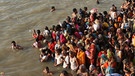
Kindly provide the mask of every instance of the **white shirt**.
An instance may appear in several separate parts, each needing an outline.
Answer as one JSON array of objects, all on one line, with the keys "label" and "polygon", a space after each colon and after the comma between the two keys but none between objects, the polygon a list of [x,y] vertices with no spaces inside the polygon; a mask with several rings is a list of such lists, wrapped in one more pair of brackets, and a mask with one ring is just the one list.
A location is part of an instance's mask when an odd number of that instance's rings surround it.
[{"label": "white shirt", "polygon": [[33,43],[33,46],[36,48],[38,48],[38,42],[34,42],[36,43]]},{"label": "white shirt", "polygon": [[56,44],[55,46],[55,50],[61,47],[61,45],[60,44]]},{"label": "white shirt", "polygon": [[69,62],[69,56],[66,56],[63,64],[63,68],[66,68],[68,66]]},{"label": "white shirt", "polygon": [[71,65],[70,66],[71,70],[77,70],[78,66],[76,62],[77,58],[76,60],[76,57],[71,58],[70,56],[70,63]]},{"label": "white shirt", "polygon": [[49,35],[49,31],[48,30],[44,30],[43,34],[44,36],[48,36]]},{"label": "white shirt", "polygon": [[55,56],[56,62],[57,65],[61,63],[62,61],[61,57],[62,57],[61,53],[60,55]]},{"label": "white shirt", "polygon": [[93,27],[96,32],[100,27],[98,24],[93,24]]}]

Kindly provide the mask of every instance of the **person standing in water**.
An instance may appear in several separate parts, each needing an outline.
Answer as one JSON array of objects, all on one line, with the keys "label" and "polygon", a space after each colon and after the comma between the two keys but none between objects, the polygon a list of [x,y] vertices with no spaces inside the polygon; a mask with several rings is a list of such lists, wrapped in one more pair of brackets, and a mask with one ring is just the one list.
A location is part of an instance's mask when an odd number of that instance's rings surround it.
[{"label": "person standing in water", "polygon": [[99,4],[99,0],[96,0],[96,3]]},{"label": "person standing in water", "polygon": [[52,5],[50,12],[54,12],[56,10],[54,5],[53,7]]}]

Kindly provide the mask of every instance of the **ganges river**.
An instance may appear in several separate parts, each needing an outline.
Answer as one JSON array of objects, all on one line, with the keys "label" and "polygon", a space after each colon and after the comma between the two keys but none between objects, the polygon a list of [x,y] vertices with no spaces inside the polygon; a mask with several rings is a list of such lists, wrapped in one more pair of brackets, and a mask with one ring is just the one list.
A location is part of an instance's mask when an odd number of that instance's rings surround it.
[{"label": "ganges river", "polygon": [[[8,76],[43,76],[42,73],[42,71],[45,66],[49,66],[50,70],[53,72],[53,76],[58,76],[62,69],[62,67],[54,67],[52,62],[47,62],[41,63],[39,60],[39,56],[40,52],[32,47],[34,40],[32,40],[32,34],[31,30],[36,29],[36,30],[39,29],[42,31],[43,31],[45,26],[49,26],[56,25],[64,20],[65,20],[66,16],[71,16],[72,10],[73,8],[77,8],[77,9],[85,7],[88,7],[88,10],[91,10],[93,8],[97,8],[99,12],[105,11],[103,10],[109,11],[110,8],[112,4],[114,4],[119,8],[124,0],[99,0],[100,2],[100,4],[98,5],[96,4],[96,0],[0,0],[0,72],[5,72],[5,75]],[[24,47],[24,50],[14,51],[11,49],[11,41],[12,41],[14,40],[20,45]],[[50,12],[51,5],[56,7],[56,11],[52,12]]]}]

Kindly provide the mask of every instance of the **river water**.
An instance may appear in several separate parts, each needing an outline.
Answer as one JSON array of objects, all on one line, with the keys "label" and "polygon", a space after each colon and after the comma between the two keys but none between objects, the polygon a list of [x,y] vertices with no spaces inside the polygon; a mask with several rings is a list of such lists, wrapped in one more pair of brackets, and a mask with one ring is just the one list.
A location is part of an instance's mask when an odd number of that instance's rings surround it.
[{"label": "river water", "polygon": [[[95,0],[0,0],[0,72],[4,71],[6,74],[6,76],[42,76],[42,71],[45,66],[49,66],[50,70],[54,73],[54,76],[58,76],[62,69],[61,67],[53,67],[53,63],[51,62],[40,63],[39,60],[39,52],[38,50],[33,48],[32,45],[32,44],[34,41],[31,36],[31,30],[36,29],[36,30],[39,29],[42,31],[45,29],[42,29],[46,26],[56,25],[59,21],[61,22],[65,19],[67,15],[71,16],[72,10],[74,7],[78,9],[81,8],[85,7],[84,6],[88,7],[88,11],[89,10],[93,8],[96,8],[101,12],[105,10],[107,10],[108,11],[112,4],[114,4],[119,8],[123,1],[124,0],[99,0],[100,2],[100,4],[98,5],[96,4]],[[20,45],[24,47],[24,50],[16,51],[12,51],[11,48],[11,41],[14,40]],[[50,12],[51,5],[56,7],[56,11],[52,12]]]}]

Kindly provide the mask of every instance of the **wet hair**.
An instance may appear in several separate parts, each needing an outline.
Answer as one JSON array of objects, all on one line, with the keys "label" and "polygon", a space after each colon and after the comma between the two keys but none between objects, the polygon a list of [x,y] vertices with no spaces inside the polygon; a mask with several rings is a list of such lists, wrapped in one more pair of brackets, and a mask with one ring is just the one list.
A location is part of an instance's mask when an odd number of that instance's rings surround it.
[{"label": "wet hair", "polygon": [[106,15],[108,14],[107,11],[103,11],[103,14]]},{"label": "wet hair", "polygon": [[15,44],[17,42],[13,41],[11,43]]},{"label": "wet hair", "polygon": [[87,7],[84,7],[84,10],[87,11],[88,10]]},{"label": "wet hair", "polygon": [[47,72],[48,74],[49,72],[49,67],[46,66],[45,68]]},{"label": "wet hair", "polygon": [[64,69],[61,73],[65,76],[68,76],[68,72],[65,70]]},{"label": "wet hair", "polygon": [[41,33],[40,30],[37,30],[37,34],[40,34]]},{"label": "wet hair", "polygon": [[55,6],[52,6],[51,9],[55,9]]},{"label": "wet hair", "polygon": [[75,8],[73,8],[73,12],[77,12],[77,9]]},{"label": "wet hair", "polygon": [[10,42],[15,46],[16,46],[16,42],[14,41]]},{"label": "wet hair", "polygon": [[47,26],[46,25],[45,30],[49,30]]}]

